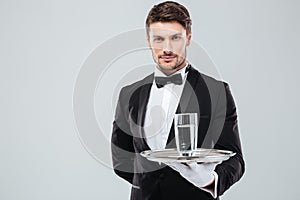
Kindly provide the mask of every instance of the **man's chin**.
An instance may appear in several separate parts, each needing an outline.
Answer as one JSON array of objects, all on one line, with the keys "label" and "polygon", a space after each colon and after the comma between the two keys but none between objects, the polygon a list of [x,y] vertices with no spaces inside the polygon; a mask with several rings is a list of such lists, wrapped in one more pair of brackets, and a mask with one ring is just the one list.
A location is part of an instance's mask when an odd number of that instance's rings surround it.
[{"label": "man's chin", "polygon": [[177,68],[178,67],[177,64],[172,62],[168,63],[164,62],[165,63],[159,63],[160,68],[167,71],[171,71]]},{"label": "man's chin", "polygon": [[171,65],[173,66],[159,65],[159,68],[164,71],[174,71],[176,68],[176,66]]}]

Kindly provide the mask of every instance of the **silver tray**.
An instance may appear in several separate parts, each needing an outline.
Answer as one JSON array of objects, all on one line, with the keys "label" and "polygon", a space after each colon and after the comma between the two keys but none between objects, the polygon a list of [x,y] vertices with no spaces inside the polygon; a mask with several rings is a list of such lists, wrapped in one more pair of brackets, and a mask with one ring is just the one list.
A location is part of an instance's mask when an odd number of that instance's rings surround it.
[{"label": "silver tray", "polygon": [[194,153],[192,156],[180,156],[176,149],[153,150],[149,150],[141,152],[140,154],[144,157],[151,161],[162,162],[174,162],[187,163],[191,162],[206,163],[210,163],[223,161],[228,160],[228,159],[236,154],[231,151],[225,150],[210,149],[198,148]]}]

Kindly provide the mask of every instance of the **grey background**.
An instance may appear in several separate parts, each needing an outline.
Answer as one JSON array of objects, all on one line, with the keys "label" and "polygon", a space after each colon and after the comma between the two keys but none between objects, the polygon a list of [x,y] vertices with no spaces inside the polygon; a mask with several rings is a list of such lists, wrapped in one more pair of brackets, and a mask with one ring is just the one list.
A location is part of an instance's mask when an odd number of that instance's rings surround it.
[{"label": "grey background", "polygon": [[[0,5],[0,64],[1,68],[0,79],[1,102],[0,107],[0,199],[10,200],[25,199],[129,199],[129,185],[119,178],[108,168],[102,165],[90,156],[82,145],[76,132],[72,107],[72,94],[77,75],[84,61],[97,46],[112,36],[128,30],[142,27],[147,13],[155,1],[134,0],[130,1],[75,1],[1,0]],[[300,193],[296,185],[299,174],[298,166],[300,159],[297,153],[298,133],[298,118],[300,96],[297,89],[299,69],[300,31],[299,16],[300,2],[295,0],[264,0],[186,1],[181,2],[189,8],[193,22],[193,39],[203,45],[217,66],[222,78],[230,84],[238,107],[240,131],[246,162],[246,172],[242,180],[225,193],[222,200],[249,199],[296,199]]]}]

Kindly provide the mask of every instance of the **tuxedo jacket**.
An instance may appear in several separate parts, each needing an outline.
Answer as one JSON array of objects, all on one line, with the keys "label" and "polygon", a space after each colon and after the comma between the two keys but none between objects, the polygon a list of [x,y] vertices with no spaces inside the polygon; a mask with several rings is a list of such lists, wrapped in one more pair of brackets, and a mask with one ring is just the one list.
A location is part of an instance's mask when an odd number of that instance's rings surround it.
[{"label": "tuxedo jacket", "polygon": [[[131,200],[155,200],[170,199],[174,200],[179,199],[200,199],[205,200],[214,199],[210,194],[193,185],[181,176],[180,174],[169,167],[161,163],[150,161],[140,155],[141,152],[150,149],[146,141],[143,127],[144,123],[148,100],[154,77],[154,72],[143,79],[121,89],[114,119],[111,142],[112,160],[115,173],[122,178],[132,184],[131,195]],[[183,90],[176,113],[198,113],[198,148],[210,148],[234,151],[236,155],[218,165],[214,171],[218,174],[217,189],[217,193],[219,197],[229,188],[242,177],[245,169],[238,128],[236,107],[227,83],[219,81],[201,73],[194,68],[190,66]],[[176,148],[174,136],[174,123],[170,130],[166,148]]]}]

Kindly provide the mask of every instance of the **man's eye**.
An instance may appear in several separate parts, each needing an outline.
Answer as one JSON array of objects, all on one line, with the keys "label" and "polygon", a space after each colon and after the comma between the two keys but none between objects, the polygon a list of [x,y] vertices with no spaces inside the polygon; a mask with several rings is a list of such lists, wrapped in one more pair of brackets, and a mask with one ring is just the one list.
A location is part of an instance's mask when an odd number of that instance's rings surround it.
[{"label": "man's eye", "polygon": [[154,41],[158,42],[163,41],[163,38],[154,38]]},{"label": "man's eye", "polygon": [[174,40],[178,40],[182,37],[175,35],[177,36],[173,36],[172,39]]}]

